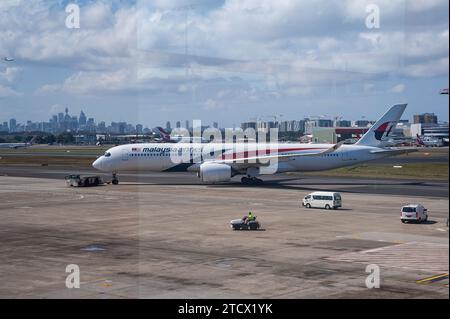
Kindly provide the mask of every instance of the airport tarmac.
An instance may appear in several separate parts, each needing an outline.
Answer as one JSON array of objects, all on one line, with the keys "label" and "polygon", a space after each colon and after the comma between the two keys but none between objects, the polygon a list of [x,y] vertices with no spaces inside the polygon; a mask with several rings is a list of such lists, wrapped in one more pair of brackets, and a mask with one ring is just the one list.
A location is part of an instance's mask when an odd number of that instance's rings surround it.
[{"label": "airport tarmac", "polygon": [[[330,177],[296,174],[298,175],[280,174],[262,177],[265,183],[262,188],[289,189],[303,191],[327,190],[331,188],[336,191],[352,193],[364,193],[394,195],[405,195],[435,197],[444,197],[448,198],[449,194],[448,182],[444,181],[420,181],[400,179],[382,179],[346,177]],[[93,174],[103,176],[106,181],[111,179],[110,175],[100,173],[93,168],[68,166],[43,166],[21,165],[0,165],[0,176],[30,177],[49,178],[62,180],[66,176],[73,173],[84,174]],[[151,185],[202,185],[201,181],[196,177],[195,173],[187,172],[156,173],[158,172],[141,173],[128,172],[119,174],[120,181],[128,182],[143,183]],[[241,185],[239,175],[228,184],[217,185],[214,187],[229,188],[244,188],[249,187]]]},{"label": "airport tarmac", "polygon": [[[121,175],[121,184],[87,188],[68,188],[60,177],[67,171],[43,167],[34,169],[32,173],[11,171],[0,178],[1,253],[0,274],[0,298],[448,298],[449,236],[445,221],[448,216],[448,185],[412,186],[413,191],[377,195],[373,188],[393,189],[389,185],[371,181],[343,184],[342,179],[312,178],[308,181],[272,182],[279,186],[243,187],[235,183],[228,185],[200,185],[192,175],[151,174],[141,177]],[[309,192],[321,187],[333,190],[343,188],[343,208],[335,211],[302,208],[299,200]],[[423,203],[430,211],[430,220],[424,224],[402,224],[399,219],[400,208],[404,203]],[[250,210],[257,216],[265,230],[253,232],[238,232],[230,230],[229,221],[245,214]],[[77,264],[80,268],[81,288],[68,289],[65,285],[67,264]],[[369,263],[380,266],[381,288],[367,289],[366,284],[366,267]],[[426,188],[447,189],[447,195],[433,196],[419,191]],[[172,183],[179,176],[184,183]],[[409,187],[399,183],[398,189]],[[370,182],[378,185],[366,186]]]}]

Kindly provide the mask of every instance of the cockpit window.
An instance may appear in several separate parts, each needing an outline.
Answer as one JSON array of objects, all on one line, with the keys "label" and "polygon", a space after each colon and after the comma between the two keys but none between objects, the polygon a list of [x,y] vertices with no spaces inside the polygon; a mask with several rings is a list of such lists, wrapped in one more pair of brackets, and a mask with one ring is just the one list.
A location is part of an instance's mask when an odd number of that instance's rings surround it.
[{"label": "cockpit window", "polygon": [[111,155],[111,153],[109,152],[105,152],[104,156],[106,157],[110,157]]}]

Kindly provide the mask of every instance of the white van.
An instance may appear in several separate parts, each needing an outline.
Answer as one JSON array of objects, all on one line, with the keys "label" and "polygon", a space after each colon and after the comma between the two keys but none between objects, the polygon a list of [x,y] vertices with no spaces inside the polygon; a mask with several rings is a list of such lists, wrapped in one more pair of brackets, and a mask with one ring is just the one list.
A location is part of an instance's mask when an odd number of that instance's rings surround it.
[{"label": "white van", "polygon": [[425,222],[428,220],[428,212],[426,208],[422,205],[420,204],[410,204],[403,206],[400,213],[400,218],[403,224],[404,223],[408,221]]},{"label": "white van", "polygon": [[302,205],[308,208],[314,207],[321,208],[332,209],[336,209],[342,206],[342,201],[340,193],[332,192],[314,192],[309,194],[303,198]]}]

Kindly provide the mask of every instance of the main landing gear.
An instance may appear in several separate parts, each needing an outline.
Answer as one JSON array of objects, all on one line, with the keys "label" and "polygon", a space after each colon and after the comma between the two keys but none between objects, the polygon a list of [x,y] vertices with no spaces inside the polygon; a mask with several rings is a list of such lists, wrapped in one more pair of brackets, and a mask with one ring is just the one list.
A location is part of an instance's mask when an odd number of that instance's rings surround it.
[{"label": "main landing gear", "polygon": [[112,179],[111,183],[114,185],[118,185],[119,183],[119,181],[116,173],[113,173],[112,175]]},{"label": "main landing gear", "polygon": [[242,177],[241,182],[242,184],[247,185],[260,185],[264,184],[263,180],[259,179],[255,177]]}]

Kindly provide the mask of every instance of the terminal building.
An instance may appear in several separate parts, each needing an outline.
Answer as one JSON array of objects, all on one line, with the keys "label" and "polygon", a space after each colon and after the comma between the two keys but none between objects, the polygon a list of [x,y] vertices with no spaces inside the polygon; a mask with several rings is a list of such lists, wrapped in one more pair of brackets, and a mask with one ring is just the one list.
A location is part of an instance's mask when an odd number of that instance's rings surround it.
[{"label": "terminal building", "polygon": [[435,141],[437,145],[449,146],[449,123],[438,123],[438,117],[433,113],[423,113],[425,114],[414,115],[414,124],[411,124],[410,132],[412,137],[419,136],[423,139],[429,141]]},{"label": "terminal building", "polygon": [[411,125],[411,135],[414,137],[419,135],[423,139],[431,141],[433,140],[440,144],[444,146],[449,146],[449,124],[447,123],[434,124],[430,123],[416,123]]},{"label": "terminal building", "polygon": [[312,143],[327,143],[334,144],[344,140],[355,141],[360,138],[363,134],[367,132],[369,128],[367,127],[316,127],[312,129]]}]

